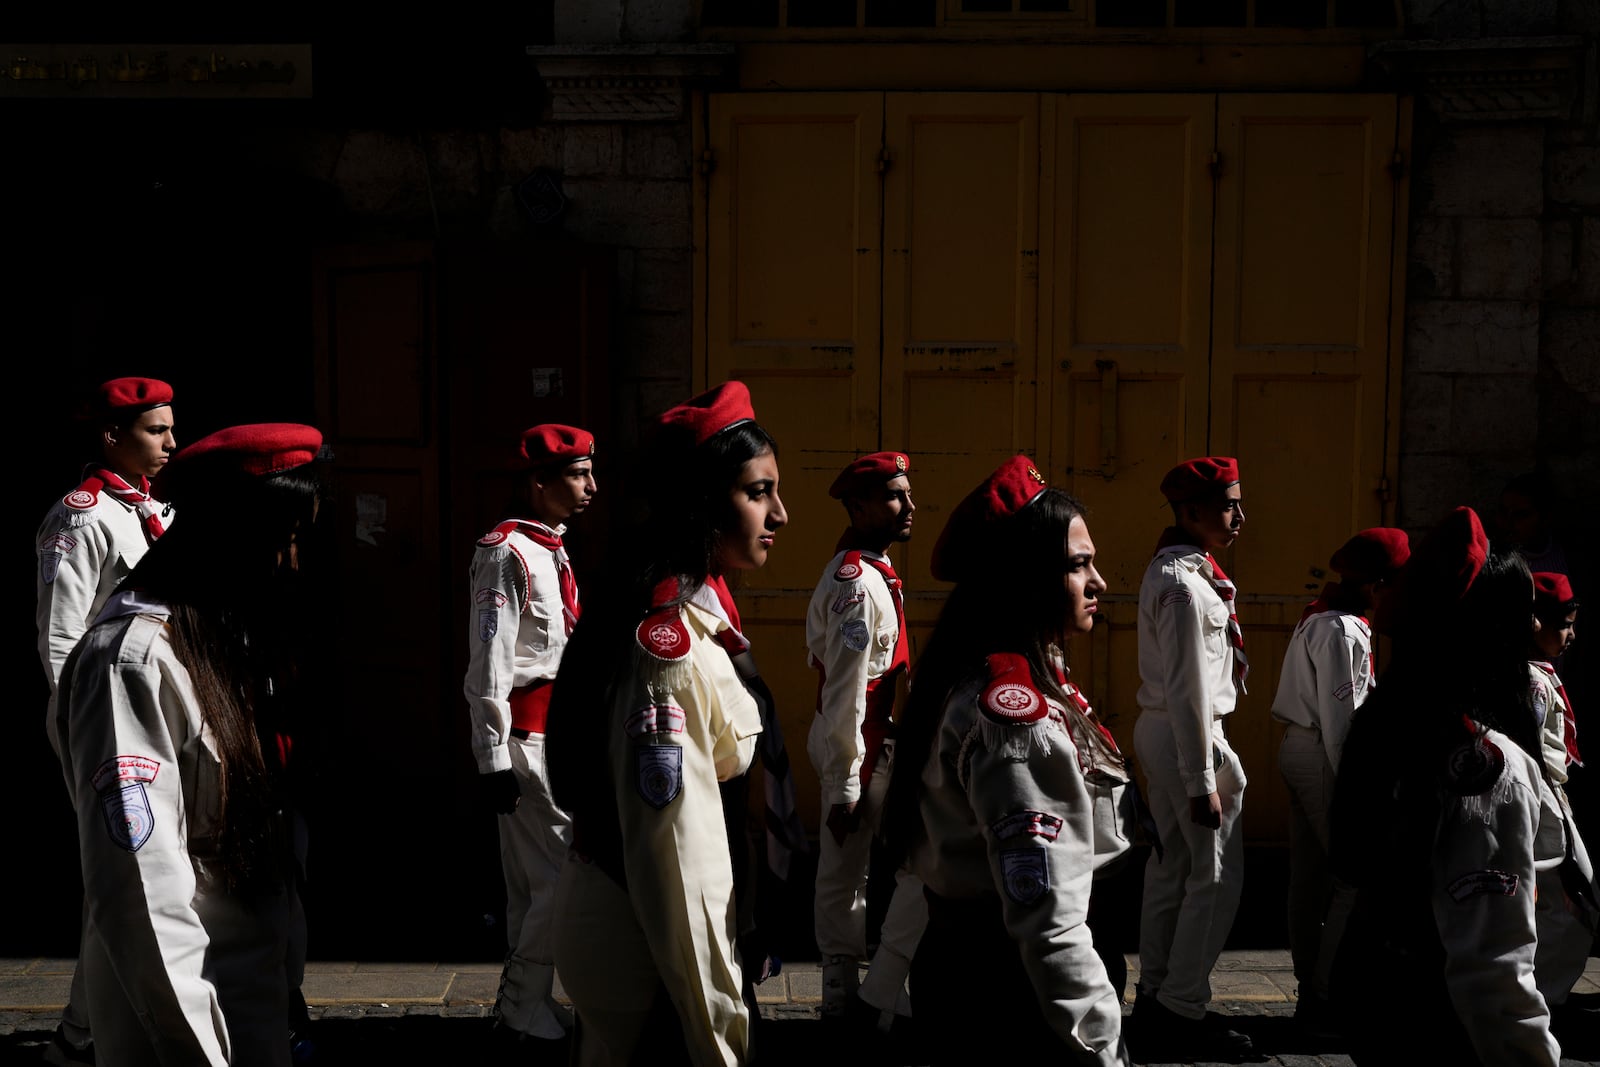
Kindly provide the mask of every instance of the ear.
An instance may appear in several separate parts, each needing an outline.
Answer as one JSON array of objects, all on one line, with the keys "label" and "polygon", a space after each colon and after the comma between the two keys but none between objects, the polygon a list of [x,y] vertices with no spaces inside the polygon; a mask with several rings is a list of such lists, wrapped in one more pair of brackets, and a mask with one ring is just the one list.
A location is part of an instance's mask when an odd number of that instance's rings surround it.
[{"label": "ear", "polygon": [[104,427],[102,431],[102,443],[103,447],[115,447],[118,443],[118,429],[113,425]]}]

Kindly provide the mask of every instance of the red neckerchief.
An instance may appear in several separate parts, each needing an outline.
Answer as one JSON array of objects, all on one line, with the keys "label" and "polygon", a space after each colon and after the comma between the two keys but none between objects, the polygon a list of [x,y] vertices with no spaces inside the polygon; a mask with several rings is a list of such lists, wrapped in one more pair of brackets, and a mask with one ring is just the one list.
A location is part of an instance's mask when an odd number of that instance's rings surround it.
[{"label": "red neckerchief", "polygon": [[568,557],[564,549],[561,535],[543,523],[531,520],[516,520],[522,534],[553,553],[558,577],[566,633],[570,636],[581,612],[575,576]]},{"label": "red neckerchief", "polygon": [[[1236,588],[1210,553],[1206,552],[1204,556],[1207,570],[1202,571],[1216,593],[1228,605],[1229,619],[1227,629],[1230,642],[1234,648],[1233,665],[1233,681],[1241,694],[1247,693],[1246,682],[1249,671],[1249,663],[1244,651],[1243,634],[1233,605],[1237,594]],[[1172,526],[1166,528],[1158,541],[1157,552],[1176,547],[1188,548],[1197,553],[1202,552],[1199,547],[1193,545],[1188,535],[1181,527]]]},{"label": "red neckerchief", "polygon": [[1090,704],[1078,688],[1068,680],[1065,670],[1060,665],[1052,664],[1052,669],[1057,681],[1071,702],[1071,706],[1101,734],[1113,753],[1120,753],[1114,737],[1107,727],[1102,724],[1094,713]]},{"label": "red neckerchief", "polygon": [[714,593],[724,621],[728,623],[729,629],[719,632],[715,637],[732,658],[750,650],[751,644],[742,632],[742,625],[738,610],[725,579],[722,575],[709,575],[704,585]]},{"label": "red neckerchief", "polygon": [[909,660],[905,618],[903,605],[902,582],[895,573],[887,558],[869,558],[863,554],[862,561],[870,566],[882,576],[890,592],[895,609],[897,622],[897,634],[895,648],[890,665],[878,681],[892,677],[898,672],[908,668]]},{"label": "red neckerchief", "polygon": [[1569,766],[1574,764],[1583,765],[1576,740],[1576,726],[1575,715],[1570,699],[1567,695],[1564,685],[1556,673],[1552,663],[1540,660],[1530,660],[1533,666],[1543,671],[1555,681],[1557,692],[1563,703],[1563,740],[1567,753],[1567,762]]},{"label": "red neckerchief", "polygon": [[150,495],[148,478],[141,476],[139,486],[135,488],[115,473],[103,468],[96,468],[83,486],[87,489],[90,482],[97,482],[108,492],[122,502],[137,511],[141,518],[147,544],[153,544],[165,531],[159,517],[162,505]]}]

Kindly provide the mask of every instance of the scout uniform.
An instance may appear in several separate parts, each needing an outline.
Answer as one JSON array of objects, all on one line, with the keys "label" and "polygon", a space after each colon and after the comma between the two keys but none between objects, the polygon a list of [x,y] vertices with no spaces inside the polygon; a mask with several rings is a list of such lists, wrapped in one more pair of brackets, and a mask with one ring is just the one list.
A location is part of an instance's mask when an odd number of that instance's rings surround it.
[{"label": "scout uniform", "polygon": [[[498,817],[501,856],[506,888],[508,952],[496,1000],[496,1017],[514,1032],[544,1039],[560,1039],[571,1024],[566,1010],[553,1000],[554,960],[551,936],[555,887],[571,838],[571,820],[552,799],[545,759],[545,724],[552,687],[569,636],[580,612],[577,584],[562,541],[566,528],[528,519],[512,519],[501,523],[478,541],[471,565],[470,656],[463,688],[471,710],[473,754],[481,775],[514,771],[521,795],[514,809]],[[520,453],[527,467],[557,467],[592,458],[596,442],[586,430],[546,423],[523,432]]]},{"label": "scout uniform", "polygon": [[[909,666],[901,582],[884,553],[845,546],[828,564],[809,604],[806,627],[810,664],[819,674],[816,714],[808,738],[808,755],[821,780],[822,823],[814,902],[815,932],[824,967],[823,1014],[842,1017],[857,984],[857,961],[867,956],[865,922],[871,849],[893,765],[893,710],[896,682]],[[920,882],[905,867],[896,873],[896,884],[861,998],[881,1012],[912,1014],[904,983],[927,915]],[[909,471],[909,457],[886,451],[855,460],[838,475],[828,493],[836,500],[880,485]],[[832,806],[855,803],[858,826],[840,845],[825,825]]]},{"label": "scout uniform", "polygon": [[[1305,611],[1289,642],[1272,708],[1272,718],[1287,725],[1279,750],[1279,770],[1289,791],[1291,811],[1289,914],[1290,944],[1302,1006],[1317,998],[1327,1001],[1329,973],[1354,892],[1333,885],[1327,864],[1328,810],[1341,751],[1353,714],[1374,687],[1371,625],[1363,615],[1333,607],[1330,601],[1352,595],[1330,583]],[[1330,566],[1349,587],[1392,579],[1409,556],[1408,538],[1403,530],[1379,527],[1360,531],[1332,556]]]},{"label": "scout uniform", "polygon": [[[1024,655],[1002,652],[989,655],[980,670],[949,690],[929,757],[921,772],[920,824],[913,832],[909,864],[926,884],[930,917],[912,969],[919,1014],[945,1024],[936,1046],[943,1063],[984,1063],[1014,1051],[1042,1061],[1050,1050],[1077,1064],[1129,1064],[1121,1032],[1121,1000],[1095,947],[1087,921],[1093,882],[1130,849],[1133,821],[1129,770],[1112,737],[1053,655],[1054,689],[1065,701],[1041,688]],[[1025,456],[1005,464],[953,513],[932,559],[935,578],[958,580],[986,558],[984,527],[1022,511],[1045,490],[1042,479]]]},{"label": "scout uniform", "polygon": [[[1184,541],[1180,529],[1172,528],[1141,579],[1137,622],[1140,714],[1135,725],[1135,750],[1148,778],[1149,803],[1164,849],[1164,858],[1147,863],[1140,926],[1140,992],[1183,1019],[1202,1020],[1211,995],[1209,976],[1223,947],[1238,906],[1243,874],[1242,838],[1236,829],[1247,777],[1225,735],[1221,721],[1234,710],[1248,667],[1233,606],[1236,590],[1207,551]],[[1162,495],[1178,504],[1225,489],[1239,480],[1237,462],[1228,457],[1207,457],[1180,465],[1163,478]],[[1213,830],[1191,821],[1189,799],[1219,793],[1222,809],[1219,829]]]},{"label": "scout uniform", "polygon": [[[651,605],[635,628],[627,665],[607,690],[611,699],[592,713],[607,716],[605,766],[609,782],[595,813],[580,812],[575,827],[576,840],[557,887],[556,960],[580,1021],[573,1063],[585,1065],[641,1063],[660,1035],[661,990],[670,1000],[690,1061],[699,1067],[748,1063],[751,1023],[736,944],[739,920],[719,783],[745,773],[753,760],[762,727],[759,710],[720,638],[730,624],[704,601],[705,586],[685,593],[669,578],[653,590]],[[754,417],[744,385],[733,381],[665,413],[660,421],[698,447],[723,430]]]},{"label": "scout uniform", "polygon": [[[223,768],[188,670],[173,648],[167,604],[125,589],[112,596],[64,669],[53,723],[77,817],[88,921],[81,953],[91,1025],[101,1062],[288,1065],[288,993],[296,986],[289,943],[295,935],[297,897],[291,872],[263,869],[273,888],[243,892],[225,885],[206,862],[219,834]],[[224,463],[237,473],[264,475],[311,463],[322,441],[318,430],[290,423],[225,429],[190,446],[173,461]]]}]

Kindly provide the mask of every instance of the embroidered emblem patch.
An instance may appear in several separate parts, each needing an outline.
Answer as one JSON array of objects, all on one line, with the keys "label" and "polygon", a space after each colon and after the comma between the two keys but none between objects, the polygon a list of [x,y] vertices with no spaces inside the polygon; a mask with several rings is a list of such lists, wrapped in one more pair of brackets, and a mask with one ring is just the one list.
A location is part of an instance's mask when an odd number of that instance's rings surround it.
[{"label": "embroidered emblem patch", "polygon": [[1023,848],[1000,853],[1004,888],[1008,896],[1017,903],[1026,905],[1036,902],[1048,893],[1050,886],[1047,853],[1043,848]]},{"label": "embroidered emblem patch", "polygon": [[991,832],[997,841],[1004,841],[1010,838],[1023,835],[1038,837],[1050,842],[1056,839],[1063,825],[1063,819],[1045,812],[1026,810],[1007,816],[991,825]]},{"label": "embroidered emblem patch", "polygon": [[661,703],[652,703],[637,711],[625,721],[625,730],[628,736],[636,738],[648,734],[683,733],[685,726],[685,714],[682,709],[673,705]]},{"label": "embroidered emblem patch", "polygon": [[895,468],[897,472],[904,473],[908,468],[907,460],[905,456],[900,454],[896,454],[895,459]]},{"label": "embroidered emblem patch", "polygon": [[851,619],[841,624],[840,629],[846,647],[855,652],[861,652],[866,648],[868,641],[868,627],[864,620],[858,619]]},{"label": "embroidered emblem patch", "polygon": [[636,750],[636,785],[641,798],[653,808],[660,810],[677,797],[682,787],[683,749],[675,744],[640,745]]},{"label": "embroidered emblem patch", "polygon": [[484,608],[479,610],[478,619],[479,625],[478,629],[480,642],[487,643],[495,637],[498,631],[498,611],[493,608]]},{"label": "embroidered emblem patch", "polygon": [[78,510],[84,510],[94,506],[97,499],[96,495],[85,490],[79,489],[68,494],[64,499],[66,506]]},{"label": "embroidered emblem patch", "polygon": [[1193,597],[1190,591],[1182,586],[1165,591],[1159,598],[1159,605],[1168,606],[1175,604],[1187,604],[1192,603]]},{"label": "embroidered emblem patch", "polygon": [[1046,484],[1045,480],[1038,470],[1030,464],[1027,468],[1027,474],[1040,485]]},{"label": "embroidered emblem patch", "polygon": [[509,532],[504,530],[497,529],[487,534],[479,540],[478,544],[483,547],[492,547],[501,543],[507,540],[509,536]]},{"label": "embroidered emblem patch", "polygon": [[688,630],[675,611],[655,613],[645,618],[636,630],[636,638],[640,646],[647,654],[662,660],[678,660],[689,654],[690,636]]},{"label": "embroidered emblem patch", "polygon": [[1449,883],[1448,891],[1457,904],[1463,903],[1475,895],[1514,896],[1519,883],[1519,876],[1506,872],[1487,869],[1470,872]]},{"label": "embroidered emblem patch", "polygon": [[77,541],[62,533],[57,533],[39,546],[41,557],[41,578],[46,585],[52,583],[57,573],[62,559],[76,547]]},{"label": "embroidered emblem patch", "polygon": [[999,718],[1022,723],[1034,721],[1045,714],[1042,698],[1031,686],[1014,682],[994,685],[984,693],[984,707]]},{"label": "embroidered emblem patch", "polygon": [[863,570],[859,564],[851,562],[845,562],[835,571],[835,579],[842,581],[852,581],[861,577]]},{"label": "embroidered emblem patch", "polygon": [[477,591],[474,599],[477,604],[490,604],[497,608],[504,606],[508,599],[506,595],[495,589],[485,588]]},{"label": "embroidered emblem patch", "polygon": [[137,852],[152,834],[154,826],[153,813],[142,782],[133,782],[116,789],[100,793],[100,800],[108,834],[117,846],[131,852]]},{"label": "embroidered emblem patch", "polygon": [[877,634],[876,639],[879,648],[885,650],[891,648],[893,641],[893,634],[886,632],[881,632]]},{"label": "embroidered emblem patch", "polygon": [[1480,794],[1490,789],[1499,778],[1505,767],[1505,757],[1499,748],[1485,737],[1478,737],[1454,750],[1448,758],[1447,773],[1449,784],[1453,791],[1463,796]]},{"label": "embroidered emblem patch", "polygon": [[842,614],[851,607],[864,601],[866,594],[864,590],[859,589],[852,592],[842,593],[834,602],[831,609],[834,614]]},{"label": "embroidered emblem patch", "polygon": [[1334,695],[1336,699],[1342,701],[1350,697],[1354,688],[1354,682],[1347,680],[1335,689]]},{"label": "embroidered emblem patch", "polygon": [[152,782],[159,772],[160,762],[147,757],[136,755],[117,755],[103,762],[91,777],[91,787],[98,793],[117,783],[139,782],[144,783]]}]

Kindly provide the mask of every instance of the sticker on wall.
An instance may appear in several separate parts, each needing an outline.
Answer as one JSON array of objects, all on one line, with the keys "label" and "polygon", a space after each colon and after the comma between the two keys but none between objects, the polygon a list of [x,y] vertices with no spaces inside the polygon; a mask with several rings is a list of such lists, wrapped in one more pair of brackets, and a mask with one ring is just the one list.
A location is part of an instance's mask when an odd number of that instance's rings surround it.
[{"label": "sticker on wall", "polygon": [[355,538],[357,542],[375,546],[379,545],[375,535],[387,532],[384,525],[387,518],[387,500],[382,495],[374,493],[357,493],[355,500]]}]

